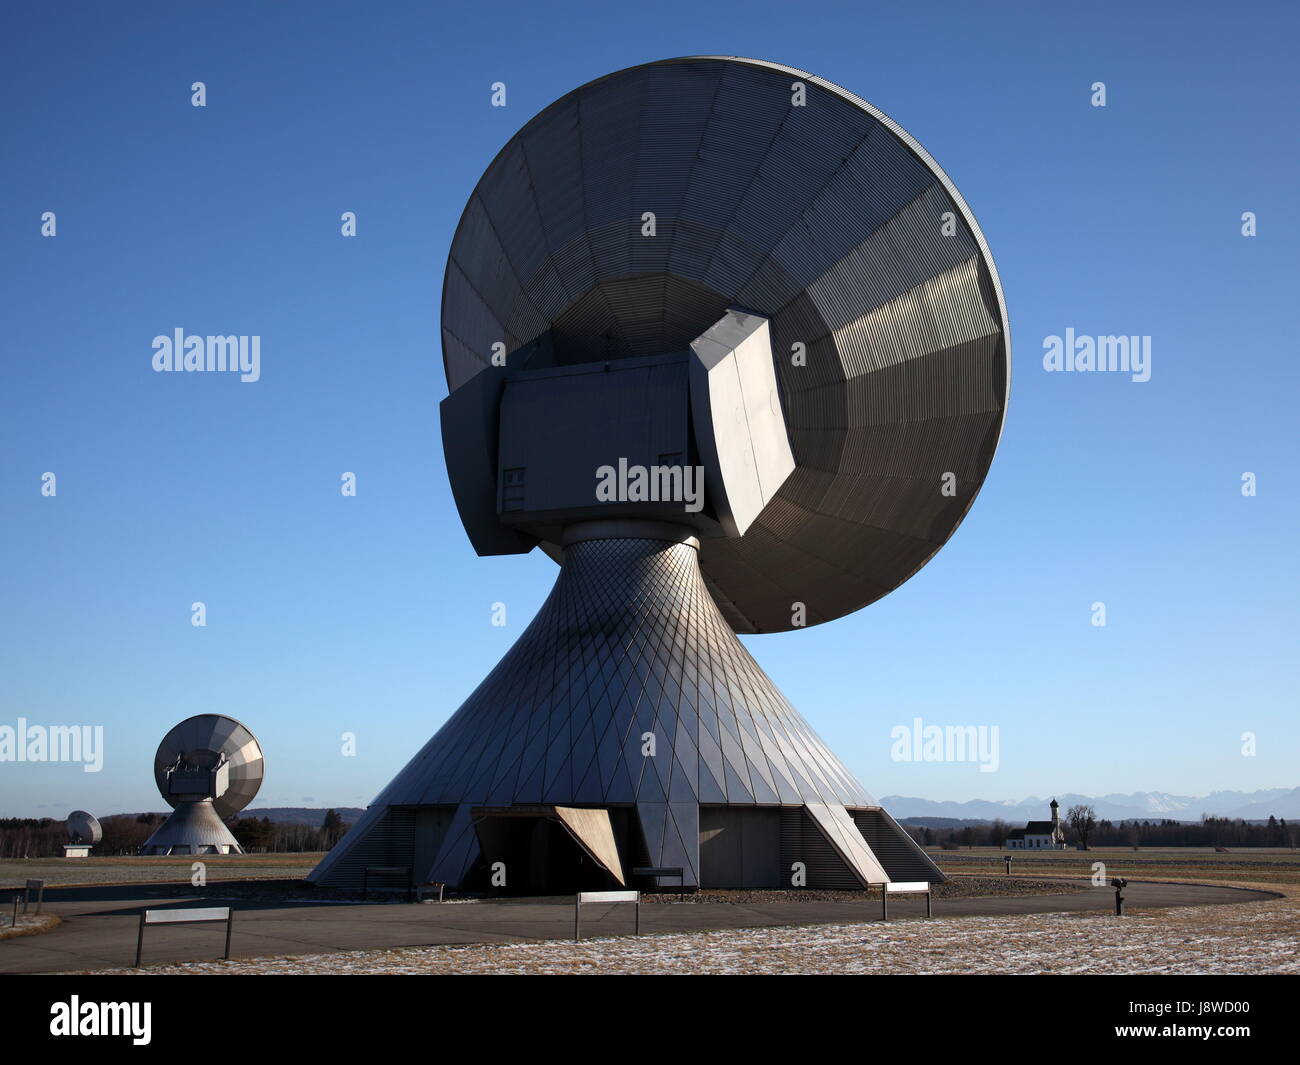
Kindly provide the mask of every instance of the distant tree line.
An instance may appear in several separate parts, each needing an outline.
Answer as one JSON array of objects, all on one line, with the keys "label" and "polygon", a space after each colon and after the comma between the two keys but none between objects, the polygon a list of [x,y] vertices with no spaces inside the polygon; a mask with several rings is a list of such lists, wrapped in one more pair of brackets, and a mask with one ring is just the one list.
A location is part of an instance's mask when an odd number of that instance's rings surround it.
[{"label": "distant tree line", "polygon": [[10,818],[0,820],[0,858],[16,858],[57,855],[62,855],[62,845],[68,841],[65,824],[48,818],[36,819]]},{"label": "distant tree line", "polygon": [[267,818],[239,818],[228,823],[232,833],[245,851],[277,853],[316,852],[329,850],[341,838],[347,827],[334,809],[326,810],[321,826],[317,827],[301,824],[272,822]]},{"label": "distant tree line", "polygon": [[[1300,824],[1270,816],[1267,822],[1250,822],[1240,819],[1206,816],[1199,822],[1186,823],[1168,819],[1113,821],[1091,819],[1090,811],[1081,818],[1072,818],[1063,823],[1068,844],[1073,847],[1086,835],[1086,846],[1115,847],[1179,846],[1188,847],[1296,847],[1300,842]],[[917,842],[923,845],[954,848],[983,846],[1002,847],[1014,826],[999,819],[986,824],[949,827],[904,826]]]},{"label": "distant tree line", "polygon": [[[243,848],[251,852],[317,852],[330,849],[341,838],[347,827],[338,813],[333,809],[326,811],[321,826],[269,822],[267,818],[238,818],[226,822],[232,833]],[[66,822],[49,818],[31,819],[0,819],[0,858],[38,858],[62,856],[64,844],[69,841]],[[134,855],[165,819],[165,814],[148,813],[136,815],[113,815],[100,819],[104,838],[91,850],[95,856],[115,856]]]}]

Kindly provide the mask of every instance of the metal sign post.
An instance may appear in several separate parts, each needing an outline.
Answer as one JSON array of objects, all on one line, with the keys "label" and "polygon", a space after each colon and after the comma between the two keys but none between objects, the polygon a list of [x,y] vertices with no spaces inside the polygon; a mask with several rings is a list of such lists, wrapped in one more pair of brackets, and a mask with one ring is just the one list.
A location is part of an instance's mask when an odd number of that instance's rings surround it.
[{"label": "metal sign post", "polygon": [[580,940],[580,921],[581,907],[584,902],[589,903],[601,902],[608,903],[634,903],[636,908],[635,915],[635,934],[639,935],[640,892],[635,890],[624,891],[603,891],[581,892],[576,895],[575,908],[574,938],[575,942]]},{"label": "metal sign post", "polygon": [[210,923],[222,921],[226,922],[226,929],[224,959],[229,959],[233,924],[233,913],[229,907],[212,907],[168,910],[145,910],[140,913],[135,966],[140,968],[145,925]]},{"label": "metal sign post", "polygon": [[891,882],[883,885],[882,900],[882,921],[888,921],[888,898],[890,894],[923,893],[926,897],[927,918],[932,917],[932,885],[928,882]]}]

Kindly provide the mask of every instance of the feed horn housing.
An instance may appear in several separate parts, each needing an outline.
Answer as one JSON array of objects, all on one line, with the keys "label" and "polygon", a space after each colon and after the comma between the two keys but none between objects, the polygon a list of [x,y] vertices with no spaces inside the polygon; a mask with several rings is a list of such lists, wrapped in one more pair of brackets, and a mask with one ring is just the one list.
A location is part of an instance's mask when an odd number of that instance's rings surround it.
[{"label": "feed horn housing", "polygon": [[768,319],[733,307],[690,344],[689,350],[645,357],[555,366],[554,341],[549,335],[475,376],[441,403],[443,444],[456,503],[470,540],[480,555],[526,552],[541,541],[559,543],[565,526],[592,519],[656,519],[686,524],[702,537],[741,537],[795,469],[774,367]]}]

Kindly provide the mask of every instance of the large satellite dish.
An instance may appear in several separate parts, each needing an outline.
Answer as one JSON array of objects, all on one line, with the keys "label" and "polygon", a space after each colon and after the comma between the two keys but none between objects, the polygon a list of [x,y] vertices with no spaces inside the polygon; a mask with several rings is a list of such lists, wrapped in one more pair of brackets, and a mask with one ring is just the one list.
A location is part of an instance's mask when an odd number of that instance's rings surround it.
[{"label": "large satellite dish", "polygon": [[86,811],[75,810],[68,815],[66,822],[69,838],[73,843],[95,845],[103,839],[102,827],[98,819]]},{"label": "large satellite dish", "polygon": [[[686,349],[733,307],[767,317],[780,399],[795,468],[742,536],[702,539],[700,561],[706,583],[727,620],[738,633],[780,631],[841,617],[882,597],[918,571],[954,533],[984,480],[1001,432],[1009,385],[1008,326],[998,274],[975,218],[951,181],[918,143],[878,109],[838,86],[793,67],[738,57],[695,56],[616,71],[568,93],[530,120],[495,157],[469,198],[451,247],[441,303],[445,375],[453,395],[491,366],[494,352],[508,351],[515,369],[610,363]],[[560,547],[534,528],[532,538],[479,553],[529,550],[537,541],[555,558]]]},{"label": "large satellite dish", "polygon": [[168,770],[182,758],[198,767],[210,769],[223,757],[227,766],[228,784],[225,790],[213,799],[214,810],[222,820],[228,819],[243,810],[257,794],[263,778],[264,764],[261,748],[251,731],[235,719],[222,715],[205,714],[189,718],[173,727],[164,737],[159,746],[154,761],[155,780],[163,796],[175,809],[182,800],[168,791]]},{"label": "large satellite dish", "polygon": [[412,854],[418,877],[457,886],[487,886],[494,865],[511,869],[515,890],[561,892],[679,869],[681,886],[788,887],[791,868],[808,869],[810,888],[943,880],[943,874],[829,749],[756,662],[735,633],[782,631],[839,618],[890,592],[918,570],[950,537],[980,489],[1001,433],[1008,386],[1007,320],[995,267],[969,208],[936,163],[898,125],[854,95],[798,69],[747,59],[710,56],[665,60],[613,73],[570,92],[526,123],[488,166],[466,205],[450,248],[442,299],[443,360],[450,394],[440,404],[443,450],[458,511],[474,549],[484,556],[542,550],[563,564],[551,595],[499,664],[385,789],[311,876],[316,883],[359,887],[376,853]]},{"label": "large satellite dish", "polygon": [[239,853],[243,850],[223,822],[244,809],[260,789],[265,765],[260,745],[249,729],[238,721],[222,715],[205,714],[192,717],[173,727],[164,737],[155,755],[154,774],[159,791],[175,811],[141,848],[144,855],[214,854]]}]

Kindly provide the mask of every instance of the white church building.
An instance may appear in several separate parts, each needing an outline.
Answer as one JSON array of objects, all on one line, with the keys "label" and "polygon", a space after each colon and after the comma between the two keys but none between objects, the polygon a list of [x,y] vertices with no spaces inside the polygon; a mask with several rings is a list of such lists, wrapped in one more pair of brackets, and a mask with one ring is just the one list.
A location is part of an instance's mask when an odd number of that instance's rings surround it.
[{"label": "white church building", "polygon": [[1050,804],[1051,814],[1051,821],[1029,821],[1023,829],[1013,830],[1005,840],[1005,847],[1010,850],[1021,849],[1047,849],[1062,850],[1066,849],[1064,833],[1059,817],[1059,804],[1054,797]]}]

